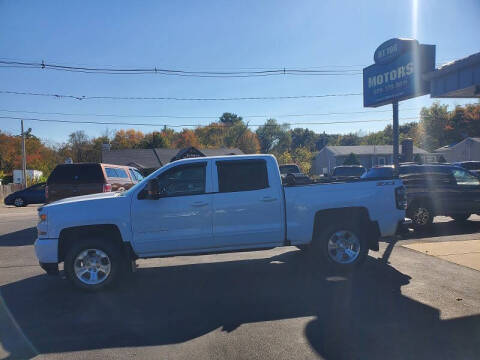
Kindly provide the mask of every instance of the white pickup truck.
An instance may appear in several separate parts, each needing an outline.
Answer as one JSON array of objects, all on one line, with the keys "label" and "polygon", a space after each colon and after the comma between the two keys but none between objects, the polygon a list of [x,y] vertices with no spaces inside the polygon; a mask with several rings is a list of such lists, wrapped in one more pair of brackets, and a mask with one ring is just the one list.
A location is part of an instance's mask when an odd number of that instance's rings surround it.
[{"label": "white pickup truck", "polygon": [[313,263],[326,263],[339,270],[351,270],[362,263],[370,249],[378,250],[378,238],[394,235],[400,223],[404,220],[406,201],[404,188],[400,180],[352,182],[283,186],[276,158],[270,155],[243,155],[237,156],[193,158],[176,161],[162,167],[126,192],[101,193],[64,199],[39,208],[38,238],[35,243],[35,250],[41,266],[49,274],[58,274],[58,263],[64,262],[65,275],[78,287],[88,290],[99,290],[111,284],[126,271],[133,271],[136,259],[168,256],[265,249],[282,246],[298,246]]}]

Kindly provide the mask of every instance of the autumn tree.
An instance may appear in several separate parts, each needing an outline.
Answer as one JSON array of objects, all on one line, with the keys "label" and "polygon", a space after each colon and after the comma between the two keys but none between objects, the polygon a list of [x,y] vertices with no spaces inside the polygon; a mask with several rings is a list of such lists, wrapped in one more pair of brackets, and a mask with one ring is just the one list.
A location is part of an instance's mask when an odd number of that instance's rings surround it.
[{"label": "autumn tree", "polygon": [[183,129],[180,133],[178,138],[175,144],[177,148],[196,147],[200,147],[200,144],[196,135],[194,131],[189,129]]},{"label": "autumn tree", "polygon": [[111,143],[112,149],[127,149],[138,148],[142,142],[144,138],[144,134],[140,131],[134,129],[122,130],[117,131]]}]

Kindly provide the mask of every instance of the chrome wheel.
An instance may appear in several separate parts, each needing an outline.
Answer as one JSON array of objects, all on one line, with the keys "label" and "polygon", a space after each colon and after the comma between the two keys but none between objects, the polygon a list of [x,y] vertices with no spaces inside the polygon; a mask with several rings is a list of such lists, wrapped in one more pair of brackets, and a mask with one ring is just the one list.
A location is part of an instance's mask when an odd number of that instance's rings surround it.
[{"label": "chrome wheel", "polygon": [[97,249],[87,249],[79,253],[76,257],[74,263],[74,271],[77,278],[86,285],[93,285],[99,284],[107,279],[111,271],[111,262],[109,257],[104,251]]},{"label": "chrome wheel", "polygon": [[20,207],[24,206],[24,200],[21,198],[15,198],[14,203],[14,204],[16,207]]},{"label": "chrome wheel", "polygon": [[337,263],[344,264],[348,264],[354,262],[359,256],[361,248],[360,241],[358,237],[352,232],[348,230],[339,230],[331,235],[328,241],[328,254],[331,259]]},{"label": "chrome wheel", "polygon": [[412,217],[413,222],[417,225],[419,225],[423,226],[428,224],[430,220],[430,213],[428,209],[426,208],[420,207],[416,209],[415,210]]}]

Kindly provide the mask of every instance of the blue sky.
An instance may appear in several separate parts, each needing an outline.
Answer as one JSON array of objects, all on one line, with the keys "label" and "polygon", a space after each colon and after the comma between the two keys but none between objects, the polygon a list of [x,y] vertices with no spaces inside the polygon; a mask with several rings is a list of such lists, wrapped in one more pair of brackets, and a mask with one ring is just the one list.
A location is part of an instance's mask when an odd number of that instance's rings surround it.
[{"label": "blue sky", "polygon": [[[480,0],[433,1],[389,1],[178,1],[86,1],[76,2],[54,1],[0,1],[0,58],[72,65],[130,67],[158,67],[193,70],[218,70],[295,67],[360,68],[373,63],[373,53],[377,46],[391,37],[413,37],[426,44],[436,44],[436,63],[443,63],[480,51],[478,36],[480,32]],[[206,97],[280,96],[362,92],[362,76],[280,76],[274,77],[213,79],[170,77],[155,75],[110,75],[71,73],[30,69],[0,68],[0,90],[74,94],[78,95]],[[242,115],[267,115],[263,118],[247,119],[253,124],[263,123],[266,118],[284,114],[368,111],[366,113],[322,116],[278,118],[280,122],[324,122],[391,118],[389,110],[389,106],[373,109],[364,109],[361,96],[296,100],[202,102],[93,100],[75,100],[8,95],[0,94],[0,110],[137,115],[218,116],[227,111]],[[73,130],[85,130],[89,136],[98,136],[107,129],[112,130],[133,126],[42,123],[28,121],[25,125],[44,140],[62,143]],[[208,119],[98,118],[90,116],[66,116],[0,112],[0,116],[19,116],[52,119],[147,122],[174,124],[207,124]],[[315,125],[306,126],[318,132],[336,133],[377,131],[390,122],[357,124]],[[433,102],[428,95],[400,103],[400,119],[418,116],[418,109]],[[18,134],[20,123],[16,120],[0,119],[0,130]],[[441,100],[451,105],[473,102],[465,98],[452,101]],[[156,128],[138,126],[139,131],[150,131]]]}]

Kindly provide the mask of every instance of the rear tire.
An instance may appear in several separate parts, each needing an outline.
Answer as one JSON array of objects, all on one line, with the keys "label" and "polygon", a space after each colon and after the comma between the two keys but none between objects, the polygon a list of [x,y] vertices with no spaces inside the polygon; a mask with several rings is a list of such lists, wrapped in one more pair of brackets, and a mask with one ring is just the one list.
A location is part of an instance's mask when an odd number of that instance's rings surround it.
[{"label": "rear tire", "polygon": [[455,214],[450,216],[454,221],[459,222],[463,222],[467,220],[471,215],[470,213],[465,213],[467,214]]},{"label": "rear tire", "polygon": [[114,284],[125,268],[125,262],[119,247],[109,240],[100,238],[93,238],[91,239],[76,239],[66,253],[64,264],[64,269],[67,277],[75,287],[88,291],[99,291]]},{"label": "rear tire", "polygon": [[349,272],[359,267],[365,260],[368,253],[368,245],[365,232],[358,225],[340,222],[329,225],[319,231],[308,250],[310,257],[310,261],[312,261],[314,266],[325,265],[335,272]]}]

